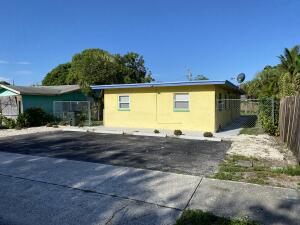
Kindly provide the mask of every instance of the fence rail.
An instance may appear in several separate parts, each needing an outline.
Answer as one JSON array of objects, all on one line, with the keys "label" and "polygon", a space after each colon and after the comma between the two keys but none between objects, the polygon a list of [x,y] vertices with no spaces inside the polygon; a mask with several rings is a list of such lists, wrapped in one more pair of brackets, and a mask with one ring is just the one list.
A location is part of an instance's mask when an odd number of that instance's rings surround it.
[{"label": "fence rail", "polygon": [[294,153],[297,158],[298,162],[300,162],[300,96],[294,96],[290,97],[287,97],[281,100],[280,103],[280,116],[279,120],[280,132],[280,137],[282,141],[286,143],[289,148]]}]

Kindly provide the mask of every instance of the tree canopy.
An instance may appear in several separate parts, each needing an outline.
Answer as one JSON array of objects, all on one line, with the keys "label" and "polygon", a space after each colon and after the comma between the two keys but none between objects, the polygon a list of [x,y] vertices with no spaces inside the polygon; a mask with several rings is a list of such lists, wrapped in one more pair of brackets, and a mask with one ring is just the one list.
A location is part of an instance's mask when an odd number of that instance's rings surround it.
[{"label": "tree canopy", "polygon": [[117,54],[113,55],[106,51],[101,49],[87,49],[74,55],[70,63],[62,64],[53,69],[50,73],[47,74],[43,81],[43,85],[55,85],[74,84],[78,84],[82,87],[84,91],[88,92],[90,84],[103,84],[126,83],[133,83],[150,82],[154,80],[152,77],[150,72],[146,69],[143,57],[136,53],[132,52],[123,55]]},{"label": "tree canopy", "polygon": [[203,75],[198,75],[193,79],[196,80],[208,80],[210,79],[205,76]]},{"label": "tree canopy", "polygon": [[70,71],[71,65],[71,63],[67,63],[63,64],[60,64],[46,75],[42,82],[42,85],[50,86],[51,85],[63,85],[68,84],[67,82],[67,78]]},{"label": "tree canopy", "polygon": [[243,84],[242,87],[245,91],[248,97],[254,98],[269,97],[281,98],[282,97],[299,94],[300,88],[300,57],[299,46],[296,46],[290,49],[285,49],[283,54],[279,56],[280,62],[277,66],[266,66],[261,72],[257,73],[254,79]]},{"label": "tree canopy", "polygon": [[0,84],[6,85],[10,85],[10,83],[6,81],[0,81]]}]

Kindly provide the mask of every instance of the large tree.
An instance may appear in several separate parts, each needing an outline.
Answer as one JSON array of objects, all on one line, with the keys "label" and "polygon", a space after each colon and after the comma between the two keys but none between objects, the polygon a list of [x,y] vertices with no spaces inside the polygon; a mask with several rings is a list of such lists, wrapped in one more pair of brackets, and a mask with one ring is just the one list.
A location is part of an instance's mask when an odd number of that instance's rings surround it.
[{"label": "large tree", "polygon": [[[67,78],[69,74],[71,66],[71,63],[64,63],[66,64],[61,64],[56,67],[46,75],[42,82],[42,85],[50,86],[51,85],[62,85],[69,84],[67,81]],[[71,84],[73,83],[69,83]]]},{"label": "large tree", "polygon": [[74,55],[70,63],[60,65],[47,74],[43,81],[43,85],[79,84],[85,92],[89,92],[89,86],[92,84],[103,84],[126,83],[133,83],[150,82],[154,80],[152,77],[150,72],[146,69],[143,57],[137,53],[131,52],[124,55],[117,54],[113,55],[106,51],[99,49],[87,49],[75,55]]},{"label": "large tree", "polygon": [[280,62],[279,64],[273,67],[268,65],[251,80],[242,85],[242,87],[246,92],[247,96],[252,98],[269,97],[277,97],[279,98],[287,96],[299,94],[300,86],[300,46],[296,46],[290,49],[285,49],[283,54],[279,56]]},{"label": "large tree", "polygon": [[115,55],[116,62],[118,65],[118,69],[117,74],[119,84],[120,83],[137,83],[150,82],[154,80],[151,76],[151,73],[147,71],[143,57],[136,53],[132,52],[131,52],[122,56],[118,54]]},{"label": "large tree", "polygon": [[84,91],[88,92],[91,89],[89,88],[91,84],[112,84],[118,82],[117,75],[117,66],[116,61],[113,55],[112,55],[106,51],[99,49],[87,49],[73,56],[71,63],[71,67],[70,72],[67,78],[67,83],[77,83],[82,87]]},{"label": "large tree", "polygon": [[243,84],[242,85],[242,89],[244,89],[248,98],[253,98],[272,97],[278,97],[279,93],[279,85],[278,83],[281,73],[277,66],[274,67],[270,66],[266,66],[261,72],[257,73],[254,79]]}]

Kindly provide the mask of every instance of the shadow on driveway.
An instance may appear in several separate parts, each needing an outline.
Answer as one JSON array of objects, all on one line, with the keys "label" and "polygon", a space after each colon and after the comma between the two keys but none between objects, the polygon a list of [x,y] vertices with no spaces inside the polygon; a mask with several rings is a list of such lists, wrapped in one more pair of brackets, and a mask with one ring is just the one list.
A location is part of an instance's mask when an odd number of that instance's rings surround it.
[{"label": "shadow on driveway", "polygon": [[75,132],[67,132],[60,131],[56,132],[51,132],[16,136],[0,139],[0,151],[25,154],[68,159],[74,160],[108,164],[139,168],[195,175],[209,175],[216,171],[218,164],[224,157],[226,152],[230,146],[230,142],[216,142],[170,138],[109,134],[102,134]]}]

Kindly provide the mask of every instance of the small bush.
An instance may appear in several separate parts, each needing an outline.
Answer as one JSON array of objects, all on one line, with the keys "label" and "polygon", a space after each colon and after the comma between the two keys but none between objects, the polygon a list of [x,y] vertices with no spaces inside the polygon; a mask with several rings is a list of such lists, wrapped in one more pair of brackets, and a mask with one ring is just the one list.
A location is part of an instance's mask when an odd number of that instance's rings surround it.
[{"label": "small bush", "polygon": [[205,137],[213,137],[213,134],[210,132],[204,132],[203,135]]},{"label": "small bush", "polygon": [[53,124],[53,128],[59,128],[59,126],[55,124],[54,126]]},{"label": "small bush", "polygon": [[183,134],[181,130],[174,130],[174,135],[179,136]]},{"label": "small bush", "polygon": [[156,134],[160,133],[160,131],[156,129],[155,128],[154,133],[156,133]]},{"label": "small bush", "polygon": [[69,122],[65,121],[61,121],[60,120],[59,125],[64,126],[65,126],[69,125]]},{"label": "small bush", "polygon": [[29,108],[23,113],[18,116],[17,121],[17,126],[21,127],[30,127],[43,126],[53,121],[53,117],[45,112],[40,108]]},{"label": "small bush", "polygon": [[48,123],[47,122],[46,127],[53,127],[53,124],[52,123]]}]

